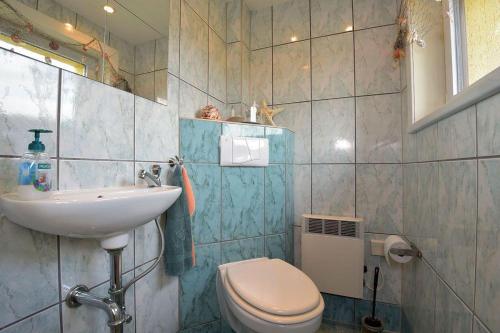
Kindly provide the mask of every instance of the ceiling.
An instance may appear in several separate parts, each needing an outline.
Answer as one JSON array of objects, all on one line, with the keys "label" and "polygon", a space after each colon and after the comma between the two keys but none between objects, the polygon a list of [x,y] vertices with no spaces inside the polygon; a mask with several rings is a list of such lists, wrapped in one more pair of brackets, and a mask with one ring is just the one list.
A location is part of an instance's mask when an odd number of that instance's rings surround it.
[{"label": "ceiling", "polygon": [[288,1],[289,0],[247,0],[244,2],[246,2],[250,10],[257,10],[274,5]]},{"label": "ceiling", "polygon": [[[57,0],[58,3],[84,17],[90,21],[102,27],[107,26],[110,32],[131,44],[138,45],[148,41],[161,38],[168,35],[169,0],[93,0],[89,1],[75,0]],[[114,8],[114,13],[106,16],[103,6],[107,4]]]}]

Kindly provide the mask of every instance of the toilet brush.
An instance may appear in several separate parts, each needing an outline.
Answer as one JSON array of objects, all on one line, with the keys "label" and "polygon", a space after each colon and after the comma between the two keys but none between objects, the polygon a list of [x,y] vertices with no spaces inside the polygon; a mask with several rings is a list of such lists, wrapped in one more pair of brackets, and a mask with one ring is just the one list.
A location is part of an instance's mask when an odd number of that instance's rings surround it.
[{"label": "toilet brush", "polygon": [[383,326],[382,321],[375,317],[376,301],[378,284],[379,272],[379,267],[375,268],[374,276],[373,295],[371,316],[367,316],[363,317],[362,322],[363,328],[363,332],[383,332]]}]

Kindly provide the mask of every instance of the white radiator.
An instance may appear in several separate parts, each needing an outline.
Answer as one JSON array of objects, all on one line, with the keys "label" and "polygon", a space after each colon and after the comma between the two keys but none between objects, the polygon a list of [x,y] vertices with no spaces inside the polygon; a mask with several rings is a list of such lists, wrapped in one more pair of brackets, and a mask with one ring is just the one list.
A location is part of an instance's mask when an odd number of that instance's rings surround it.
[{"label": "white radiator", "polygon": [[301,237],[301,268],[315,283],[320,291],[333,294],[357,298],[363,298],[364,239],[362,218],[314,215],[304,215],[304,220]]}]

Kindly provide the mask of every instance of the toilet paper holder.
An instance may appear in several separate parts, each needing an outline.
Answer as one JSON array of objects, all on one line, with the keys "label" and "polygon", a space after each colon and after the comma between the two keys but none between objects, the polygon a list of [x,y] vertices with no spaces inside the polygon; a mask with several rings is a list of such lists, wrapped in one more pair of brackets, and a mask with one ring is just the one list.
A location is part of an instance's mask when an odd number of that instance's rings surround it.
[{"label": "toilet paper holder", "polygon": [[392,248],[388,251],[392,254],[394,254],[400,256],[410,256],[420,258],[422,258],[422,252],[411,242],[409,242],[411,249],[404,249]]}]

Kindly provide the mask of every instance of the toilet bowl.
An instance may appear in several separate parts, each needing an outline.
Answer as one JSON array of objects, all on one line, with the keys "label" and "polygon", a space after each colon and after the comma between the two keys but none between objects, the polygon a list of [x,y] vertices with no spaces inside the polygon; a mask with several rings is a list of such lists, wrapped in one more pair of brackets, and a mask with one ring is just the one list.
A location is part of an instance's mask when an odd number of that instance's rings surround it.
[{"label": "toilet bowl", "polygon": [[324,303],[321,295],[314,283],[302,272],[293,266],[279,259],[260,258],[224,264],[218,267],[216,286],[219,304],[222,316],[236,333],[314,333],[320,326],[324,307]]}]

